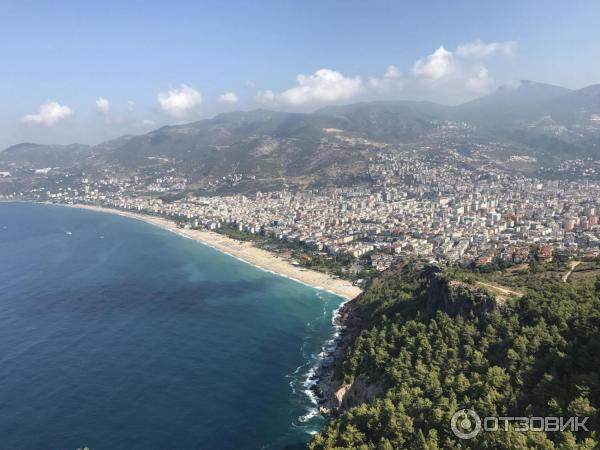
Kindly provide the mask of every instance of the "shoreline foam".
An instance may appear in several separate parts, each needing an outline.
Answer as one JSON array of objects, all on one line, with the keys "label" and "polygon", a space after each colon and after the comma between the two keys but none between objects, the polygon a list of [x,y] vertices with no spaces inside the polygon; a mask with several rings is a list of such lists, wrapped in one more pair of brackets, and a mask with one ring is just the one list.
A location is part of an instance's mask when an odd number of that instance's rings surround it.
[{"label": "shoreline foam", "polygon": [[348,300],[353,299],[363,291],[354,285],[349,281],[332,277],[324,273],[297,267],[268,251],[255,247],[251,243],[236,240],[211,231],[178,228],[174,222],[165,218],[117,209],[83,204],[57,204],[62,206],[71,207],[105,213],[114,214],[133,219],[139,220],[208,246],[214,249],[255,267],[317,289],[326,291]]},{"label": "shoreline foam", "polygon": [[[316,361],[308,366],[308,371],[303,374],[304,380],[302,383],[303,392],[309,400],[311,405],[304,415],[297,418],[301,422],[308,422],[315,417],[320,416],[326,419],[331,415],[325,412],[321,408],[327,409],[328,402],[324,395],[322,388],[329,371],[332,369],[336,351],[338,350],[340,341],[345,327],[342,316],[342,310],[351,300],[345,299],[332,311],[331,322],[333,330],[329,337],[321,347],[321,351],[316,356]],[[296,370],[297,371],[303,366],[299,366]]]}]

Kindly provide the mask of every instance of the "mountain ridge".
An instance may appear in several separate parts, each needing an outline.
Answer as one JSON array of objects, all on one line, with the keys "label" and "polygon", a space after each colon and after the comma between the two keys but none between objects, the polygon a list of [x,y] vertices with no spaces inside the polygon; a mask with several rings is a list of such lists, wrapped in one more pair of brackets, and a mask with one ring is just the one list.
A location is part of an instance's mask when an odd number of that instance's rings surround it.
[{"label": "mountain ridge", "polygon": [[[501,85],[494,92],[460,104],[452,106],[424,100],[389,100],[365,101],[340,105],[331,105],[319,108],[312,112],[302,113],[271,110],[259,108],[242,111],[235,111],[220,113],[210,118],[177,125],[164,125],[145,134],[152,134],[167,129],[192,126],[210,121],[226,120],[235,117],[240,117],[244,119],[260,115],[262,119],[266,117],[277,115],[295,115],[299,116],[322,115],[329,116],[338,115],[340,111],[347,112],[363,107],[382,106],[386,107],[411,106],[424,110],[429,109],[436,109],[440,111],[458,111],[466,109],[472,105],[497,97],[499,93],[516,92],[523,86],[552,88],[566,96],[568,94],[582,94],[588,91],[593,91],[595,95],[600,96],[600,84],[594,84],[575,90],[554,85],[527,80],[521,80],[515,85]],[[124,135],[93,145],[73,143],[69,144],[42,144],[30,142],[25,142],[12,145],[0,151],[1,152],[23,145],[31,145],[63,147],[74,145],[93,147],[102,146],[107,143],[129,136],[144,136],[142,135]],[[515,100],[513,95],[510,100]],[[554,98],[558,99],[559,95]]]},{"label": "mountain ridge", "polygon": [[243,173],[262,178],[339,176],[343,173],[358,174],[365,171],[370,151],[374,148],[429,148],[443,152],[458,148],[467,155],[493,142],[496,149],[490,156],[494,161],[508,160],[513,155],[529,155],[544,162],[591,156],[600,158],[600,84],[574,90],[543,83],[523,81],[516,85],[500,87],[493,93],[456,106],[448,106],[426,101],[386,101],[364,102],[320,108],[310,113],[288,112],[259,109],[221,113],[211,118],[179,125],[167,125],[140,135],[126,135],[95,145],[72,144],[63,146],[23,143],[12,146],[0,152],[0,166],[15,165],[32,168],[51,165],[65,168],[72,166],[86,169],[108,167],[132,170],[169,164],[191,179],[222,177],[234,173]]}]

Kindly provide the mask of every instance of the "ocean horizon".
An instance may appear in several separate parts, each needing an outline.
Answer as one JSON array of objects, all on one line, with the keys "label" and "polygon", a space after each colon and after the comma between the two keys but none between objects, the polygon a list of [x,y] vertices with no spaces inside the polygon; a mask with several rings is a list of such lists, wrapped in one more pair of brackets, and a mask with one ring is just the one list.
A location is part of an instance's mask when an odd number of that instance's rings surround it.
[{"label": "ocean horizon", "polygon": [[0,358],[0,397],[4,411],[0,418],[0,447],[26,449],[73,449],[196,448],[205,449],[301,448],[324,424],[309,393],[307,377],[319,361],[319,354],[335,331],[331,318],[343,301],[340,297],[255,267],[202,244],[138,220],[90,211],[42,204],[0,203]]}]

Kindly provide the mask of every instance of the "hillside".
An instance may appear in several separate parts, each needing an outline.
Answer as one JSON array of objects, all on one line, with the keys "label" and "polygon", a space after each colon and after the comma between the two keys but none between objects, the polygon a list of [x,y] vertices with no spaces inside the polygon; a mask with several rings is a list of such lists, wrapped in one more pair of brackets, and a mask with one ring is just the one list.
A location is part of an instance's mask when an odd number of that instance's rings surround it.
[{"label": "hillside", "polygon": [[[550,107],[550,114],[556,120],[562,123],[574,125],[577,124],[585,124],[592,120],[594,120],[593,116],[599,114],[600,98],[600,84],[596,84],[570,93],[557,99]],[[600,117],[594,119],[598,121]]]},{"label": "hillside", "polygon": [[545,115],[553,103],[563,97],[569,95],[572,91],[566,88],[525,80],[515,85],[503,86],[487,96],[482,97],[455,107],[453,113],[467,121],[481,124],[486,127],[507,126],[523,121],[529,122]]},{"label": "hillside", "polygon": [[6,164],[17,163],[24,163],[36,168],[49,167],[60,165],[74,165],[79,164],[91,155],[89,146],[79,144],[63,145],[42,145],[31,143],[23,143],[9,147],[0,153],[0,160]]},{"label": "hillside", "polygon": [[182,125],[166,126],[142,135],[126,136],[94,146],[72,145],[66,146],[19,144],[0,152],[0,170],[9,171],[53,167],[66,171],[73,168],[87,171],[106,170],[129,174],[146,170],[157,172],[173,170],[195,182],[235,175],[245,175],[268,183],[274,180],[311,182],[328,180],[332,183],[343,182],[365,174],[368,161],[374,152],[425,148],[437,155],[450,155],[457,148],[466,156],[484,156],[484,162],[504,167],[513,155],[530,155],[539,166],[557,164],[564,160],[587,157],[600,159],[600,84],[575,91],[564,88],[524,80],[517,85],[500,88],[494,93],[459,106],[451,107],[428,102],[371,102],[322,108],[310,114],[258,110],[222,114],[210,119]]},{"label": "hillside", "polygon": [[[600,399],[600,296],[598,284],[588,280],[566,283],[552,273],[560,267],[549,267],[547,273],[532,272],[527,268],[484,275],[462,270],[407,267],[392,270],[375,281],[366,292],[346,307],[347,325],[339,352],[333,364],[333,380],[329,382],[329,406],[335,407],[338,415],[309,445],[310,449],[426,449],[449,448],[505,449],[545,448],[550,449],[597,448]],[[513,426],[506,432],[481,432],[470,441],[460,441],[451,431],[451,416],[461,408],[471,408],[481,416],[589,416],[587,432],[517,432]],[[488,286],[498,286],[506,295],[499,297]],[[503,289],[498,282],[504,282],[511,290]],[[542,285],[539,277],[547,279]]]}]

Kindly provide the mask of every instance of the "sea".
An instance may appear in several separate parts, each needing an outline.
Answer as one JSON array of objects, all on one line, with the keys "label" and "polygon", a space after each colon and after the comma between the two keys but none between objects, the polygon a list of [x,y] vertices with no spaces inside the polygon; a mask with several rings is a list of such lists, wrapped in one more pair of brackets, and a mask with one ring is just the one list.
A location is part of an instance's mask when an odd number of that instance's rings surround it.
[{"label": "sea", "polygon": [[338,296],[256,268],[202,244],[137,220],[110,214],[46,204],[0,203],[0,449],[203,449],[301,449],[324,424],[308,388],[323,349],[336,333],[331,319],[343,301]]}]

